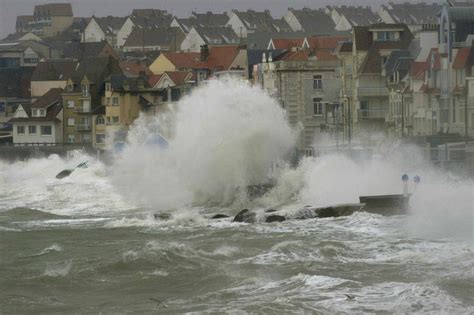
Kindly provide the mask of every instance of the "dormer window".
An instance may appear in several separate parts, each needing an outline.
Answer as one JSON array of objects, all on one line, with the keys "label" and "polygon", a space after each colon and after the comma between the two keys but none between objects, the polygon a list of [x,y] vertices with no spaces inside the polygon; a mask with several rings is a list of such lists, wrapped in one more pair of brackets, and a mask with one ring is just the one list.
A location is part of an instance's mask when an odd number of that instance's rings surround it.
[{"label": "dormer window", "polygon": [[44,109],[40,109],[39,112],[39,117],[45,117],[46,113],[46,110]]},{"label": "dormer window", "polygon": [[72,83],[68,83],[66,88],[68,92],[72,92],[73,90],[73,84]]},{"label": "dormer window", "polygon": [[105,85],[105,90],[108,92],[112,91],[111,90],[111,83],[110,82],[106,82]]},{"label": "dormer window", "polygon": [[377,31],[376,40],[379,41],[393,41],[397,40],[397,36],[396,32],[384,31],[379,31],[378,33]]},{"label": "dormer window", "polygon": [[89,85],[85,84],[82,84],[82,95],[85,96],[89,96]]}]

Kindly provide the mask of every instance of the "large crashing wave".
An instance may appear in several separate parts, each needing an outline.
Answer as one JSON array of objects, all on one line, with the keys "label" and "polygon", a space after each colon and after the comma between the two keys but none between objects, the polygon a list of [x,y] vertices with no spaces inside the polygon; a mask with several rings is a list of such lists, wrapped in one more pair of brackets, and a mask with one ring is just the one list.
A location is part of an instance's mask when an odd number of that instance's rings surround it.
[{"label": "large crashing wave", "polygon": [[[120,192],[145,206],[161,209],[167,209],[199,204],[214,204],[219,205],[231,203],[250,185],[264,183],[273,163],[285,158],[295,143],[295,135],[288,123],[284,111],[277,102],[264,93],[261,89],[253,88],[242,82],[231,80],[211,82],[195,90],[191,94],[180,101],[174,114],[167,113],[151,121],[144,118],[138,120],[130,133],[129,140],[130,144],[122,153],[114,168],[113,181]],[[169,147],[165,150],[143,146],[143,142],[149,134],[158,129],[170,136]]]}]

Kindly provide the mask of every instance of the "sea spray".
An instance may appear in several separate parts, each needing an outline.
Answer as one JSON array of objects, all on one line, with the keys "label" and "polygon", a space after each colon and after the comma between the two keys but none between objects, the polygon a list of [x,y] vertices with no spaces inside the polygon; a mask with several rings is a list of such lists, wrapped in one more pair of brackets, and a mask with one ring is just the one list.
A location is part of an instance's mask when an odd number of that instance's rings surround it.
[{"label": "sea spray", "polygon": [[178,103],[175,114],[168,116],[174,119],[169,136],[169,147],[165,150],[141,145],[146,137],[145,129],[150,133],[162,129],[163,120],[148,121],[144,119],[138,121],[132,129],[129,144],[122,153],[114,168],[113,181],[121,193],[142,205],[159,209],[177,208],[192,204],[222,205],[231,203],[240,197],[245,197],[247,185],[261,184],[268,181],[268,173],[274,163],[287,157],[295,142],[295,134],[288,124],[285,113],[278,103],[267,95],[261,89],[249,87],[245,82],[230,80],[220,80],[211,82],[197,89]]}]

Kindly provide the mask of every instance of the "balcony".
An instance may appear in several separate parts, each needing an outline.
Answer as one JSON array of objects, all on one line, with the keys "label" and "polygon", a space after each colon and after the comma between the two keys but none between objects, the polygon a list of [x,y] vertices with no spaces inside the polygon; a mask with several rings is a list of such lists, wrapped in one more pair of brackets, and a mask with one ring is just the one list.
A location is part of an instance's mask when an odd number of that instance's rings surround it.
[{"label": "balcony", "polygon": [[388,109],[359,109],[358,112],[358,116],[359,120],[363,120],[380,119],[385,119],[388,113]]},{"label": "balcony", "polygon": [[388,98],[389,93],[388,88],[383,86],[379,86],[381,87],[359,87],[358,89],[358,93],[359,97],[365,97],[363,96],[374,97],[387,96]]},{"label": "balcony", "polygon": [[83,123],[81,124],[76,124],[75,127],[76,131],[81,132],[87,131],[91,131],[91,124],[89,123]]},{"label": "balcony", "polygon": [[75,113],[82,114],[87,114],[91,113],[91,109],[90,107],[86,107],[82,106],[83,107],[75,107]]}]

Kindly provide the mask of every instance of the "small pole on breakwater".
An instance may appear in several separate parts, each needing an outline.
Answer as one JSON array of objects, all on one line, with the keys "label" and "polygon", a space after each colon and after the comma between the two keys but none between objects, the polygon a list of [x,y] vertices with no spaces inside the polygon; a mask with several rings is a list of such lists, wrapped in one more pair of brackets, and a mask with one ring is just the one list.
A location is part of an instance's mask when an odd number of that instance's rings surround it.
[{"label": "small pole on breakwater", "polygon": [[406,198],[408,195],[408,184],[409,176],[407,174],[403,174],[402,176],[403,186],[403,194]]}]

